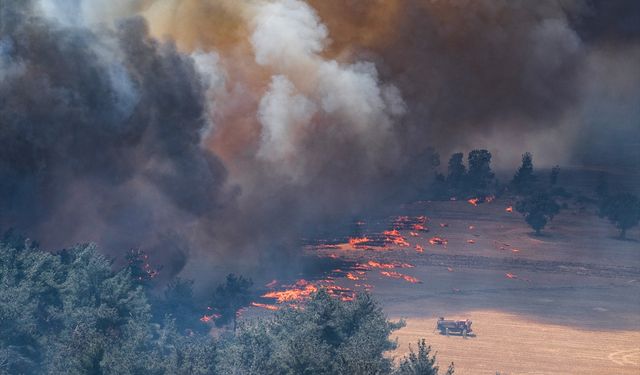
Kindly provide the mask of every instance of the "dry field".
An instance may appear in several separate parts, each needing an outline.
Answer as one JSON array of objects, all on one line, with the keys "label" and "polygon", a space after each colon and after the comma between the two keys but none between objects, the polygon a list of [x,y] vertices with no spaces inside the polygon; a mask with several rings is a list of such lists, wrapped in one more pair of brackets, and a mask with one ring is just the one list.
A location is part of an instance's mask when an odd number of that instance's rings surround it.
[{"label": "dry field", "polygon": [[478,336],[466,340],[459,336],[445,336],[433,331],[437,318],[411,318],[407,320],[407,326],[397,333],[399,344],[396,356],[407,351],[410,343],[414,348],[418,339],[424,337],[437,353],[438,362],[443,369],[453,360],[458,374],[488,374],[493,375],[498,371],[502,374],[537,374],[559,375],[564,374],[622,374],[636,375],[640,373],[640,331],[596,331],[539,322],[502,311],[468,311],[463,315],[472,319]]},{"label": "dry field", "polygon": [[[368,282],[374,286],[373,293],[381,301],[390,317],[407,319],[408,326],[395,333],[401,345],[393,355],[397,357],[407,351],[407,345],[424,336],[438,354],[438,363],[444,368],[453,360],[458,374],[569,374],[640,374],[640,241],[618,241],[614,228],[594,214],[593,206],[582,211],[573,206],[555,218],[542,237],[533,237],[519,214],[504,211],[513,202],[498,200],[475,207],[465,202],[418,203],[404,208],[398,215],[427,215],[429,231],[417,237],[405,236],[412,246],[386,251],[363,251],[343,252],[341,256],[359,261],[366,259],[391,262],[408,262],[417,267],[398,270],[422,280],[422,284],[412,284],[383,277],[375,271],[368,273]],[[472,319],[477,337],[465,340],[456,336],[446,337],[433,332],[437,316]],[[428,244],[428,238],[437,235],[449,240],[446,246]],[[636,228],[628,234],[630,238],[640,239],[640,231]],[[415,252],[415,245],[424,246],[424,253]]]}]

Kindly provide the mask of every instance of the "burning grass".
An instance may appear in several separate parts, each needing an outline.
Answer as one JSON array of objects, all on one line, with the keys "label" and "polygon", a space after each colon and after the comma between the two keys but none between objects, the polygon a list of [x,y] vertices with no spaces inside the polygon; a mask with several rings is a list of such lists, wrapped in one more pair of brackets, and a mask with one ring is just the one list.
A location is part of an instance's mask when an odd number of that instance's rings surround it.
[{"label": "burning grass", "polygon": [[394,229],[395,230],[385,231],[383,233],[386,237],[385,242],[397,245],[401,247],[409,247],[410,245],[408,241],[402,236],[398,230]]},{"label": "burning grass", "polygon": [[410,283],[420,283],[422,282],[418,279],[414,277],[394,271],[380,271],[380,274],[385,277],[396,279],[402,279]]},{"label": "burning grass", "polygon": [[448,241],[447,240],[437,236],[435,236],[429,239],[429,243],[432,245],[443,245],[443,246],[447,245]]},{"label": "burning grass", "polygon": [[[274,303],[251,302],[251,306],[262,308],[269,310],[277,310],[284,306],[300,307],[304,303],[310,299],[313,294],[323,289],[331,296],[339,299],[342,301],[352,301],[355,297],[355,293],[352,289],[335,284],[333,279],[328,278],[314,282],[308,281],[303,278],[290,285],[281,285],[283,289],[271,291],[266,293],[261,296],[262,298],[274,300]],[[358,280],[360,279],[352,273],[347,272]]]}]

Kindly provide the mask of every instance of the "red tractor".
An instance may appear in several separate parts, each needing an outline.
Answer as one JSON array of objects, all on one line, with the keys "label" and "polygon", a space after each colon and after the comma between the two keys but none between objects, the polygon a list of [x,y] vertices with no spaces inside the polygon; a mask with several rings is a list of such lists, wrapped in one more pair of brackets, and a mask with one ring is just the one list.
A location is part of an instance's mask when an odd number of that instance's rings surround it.
[{"label": "red tractor", "polygon": [[445,320],[444,317],[440,317],[437,322],[436,330],[437,328],[441,334],[449,336],[451,334],[459,334],[465,338],[468,336],[475,336],[475,333],[471,330],[472,320]]}]

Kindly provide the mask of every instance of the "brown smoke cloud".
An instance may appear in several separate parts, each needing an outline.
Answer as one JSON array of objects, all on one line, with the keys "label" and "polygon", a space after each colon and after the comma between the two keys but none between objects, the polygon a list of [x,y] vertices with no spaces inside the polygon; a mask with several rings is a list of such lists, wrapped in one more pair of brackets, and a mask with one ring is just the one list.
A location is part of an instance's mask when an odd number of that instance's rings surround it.
[{"label": "brown smoke cloud", "polygon": [[[18,223],[56,245],[66,239],[96,240],[114,250],[130,246],[146,246],[185,269],[186,274],[221,273],[246,268],[269,267],[286,253],[295,253],[297,240],[308,228],[411,197],[428,183],[433,146],[445,157],[453,151],[488,147],[499,167],[517,163],[522,152],[533,151],[537,165],[584,161],[589,148],[606,149],[610,143],[594,145],[593,137],[605,132],[618,143],[636,139],[638,115],[631,104],[640,93],[618,76],[607,77],[598,72],[613,68],[628,72],[624,77],[636,77],[638,31],[627,7],[609,7],[602,1],[412,0],[406,1],[280,0],[39,0],[12,7],[3,5],[3,25],[14,19],[32,20],[17,28],[3,30],[9,37],[0,42],[1,93],[15,98],[0,110],[31,125],[27,133],[13,122],[0,133],[0,142],[24,137],[24,147],[13,151],[36,155],[30,163],[11,164],[18,153],[2,153],[4,184],[0,184],[5,224]],[[43,107],[43,113],[26,111],[31,103],[60,103],[55,108]],[[45,212],[23,215],[37,201],[46,201]],[[596,115],[601,109],[622,125],[612,126]],[[58,224],[73,216],[84,218],[59,228]],[[622,107],[615,95],[603,96],[608,91],[627,97]],[[89,100],[80,107],[64,96]],[[46,64],[53,56],[58,62],[55,67]],[[45,57],[42,51],[61,51]],[[87,157],[99,149],[104,155]]]},{"label": "brown smoke cloud", "polygon": [[[416,0],[407,1],[331,0],[306,1],[327,28],[327,41],[319,55],[343,63],[369,61],[374,63],[380,80],[397,86],[408,109],[401,125],[395,132],[403,149],[421,150],[434,145],[444,156],[453,151],[482,147],[493,149],[497,167],[509,167],[518,162],[522,149],[533,151],[540,166],[560,163],[579,163],[587,147],[577,140],[584,126],[585,98],[595,94],[587,92],[590,56],[599,53],[600,49],[628,51],[637,40],[637,8],[632,1],[623,1],[612,5],[602,1],[567,0],[557,1],[456,0],[450,1]],[[172,1],[159,2],[166,10],[171,9],[172,22],[160,22],[156,4],[146,14],[156,35],[171,34],[187,51],[195,48],[214,49],[230,59],[232,66],[239,63],[241,71],[230,75],[230,82],[243,82],[254,96],[269,84],[269,67],[251,65],[254,52],[248,42],[260,1],[236,1],[231,4],[221,1]],[[226,152],[222,145],[242,148],[242,139],[255,138],[260,131],[251,125],[251,119],[241,118],[239,126],[220,127],[220,139],[212,141],[222,155]],[[233,123],[234,114],[228,114],[223,122]],[[222,23],[215,21],[214,13],[225,19]],[[636,55],[628,54],[627,58],[637,62]],[[245,114],[249,108],[245,106],[239,112]],[[229,128],[242,130],[233,133]]]}]

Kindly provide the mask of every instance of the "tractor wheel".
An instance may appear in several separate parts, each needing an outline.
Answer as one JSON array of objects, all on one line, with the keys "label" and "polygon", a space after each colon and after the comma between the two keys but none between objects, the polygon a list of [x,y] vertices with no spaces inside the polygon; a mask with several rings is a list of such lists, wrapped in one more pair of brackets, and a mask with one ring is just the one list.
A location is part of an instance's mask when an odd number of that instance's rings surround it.
[{"label": "tractor wheel", "polygon": [[463,338],[465,338],[466,340],[467,336],[467,331],[465,328],[462,332],[462,334]]}]

